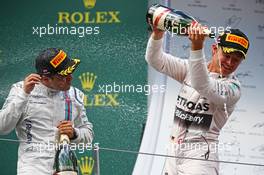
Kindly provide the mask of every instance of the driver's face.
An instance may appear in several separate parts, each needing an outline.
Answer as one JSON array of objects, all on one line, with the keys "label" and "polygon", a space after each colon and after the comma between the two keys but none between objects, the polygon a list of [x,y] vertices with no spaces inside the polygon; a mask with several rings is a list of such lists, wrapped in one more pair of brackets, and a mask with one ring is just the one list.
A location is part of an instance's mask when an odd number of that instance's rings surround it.
[{"label": "driver's face", "polygon": [[50,87],[51,88],[56,90],[65,91],[69,90],[71,85],[72,80],[73,78],[71,74],[67,75],[68,76],[64,76],[57,74],[55,75],[54,75],[50,77],[48,82]]}]

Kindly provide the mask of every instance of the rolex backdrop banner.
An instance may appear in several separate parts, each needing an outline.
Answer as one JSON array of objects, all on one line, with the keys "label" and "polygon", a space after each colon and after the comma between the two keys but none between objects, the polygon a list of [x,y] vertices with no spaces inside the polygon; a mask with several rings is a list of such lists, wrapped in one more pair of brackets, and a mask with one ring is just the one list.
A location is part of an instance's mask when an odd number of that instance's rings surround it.
[{"label": "rolex backdrop banner", "polygon": [[[81,62],[80,66],[74,73],[73,85],[85,93],[84,103],[89,120],[93,123],[95,136],[94,143],[84,150],[77,150],[81,174],[97,174],[96,164],[100,160],[100,174],[113,174],[118,175],[131,174],[137,155],[120,152],[109,151],[109,148],[138,151],[140,144],[147,112],[147,96],[150,92],[147,84],[147,68],[144,57],[147,39],[147,27],[145,23],[145,15],[147,7],[147,1],[138,0],[126,1],[110,0],[106,1],[96,0],[44,0],[32,0],[24,1],[14,0],[2,2],[0,9],[0,15],[1,19],[0,26],[0,106],[2,107],[12,84],[25,78],[28,74],[35,72],[34,65],[34,60],[40,51],[46,48],[53,47],[62,48],[71,58],[79,58]],[[1,161],[0,166],[1,174],[6,175],[16,174],[17,152],[18,142],[4,141],[2,139],[17,139],[14,131],[8,135],[0,137],[0,155]],[[99,149],[99,155],[95,153]]]}]

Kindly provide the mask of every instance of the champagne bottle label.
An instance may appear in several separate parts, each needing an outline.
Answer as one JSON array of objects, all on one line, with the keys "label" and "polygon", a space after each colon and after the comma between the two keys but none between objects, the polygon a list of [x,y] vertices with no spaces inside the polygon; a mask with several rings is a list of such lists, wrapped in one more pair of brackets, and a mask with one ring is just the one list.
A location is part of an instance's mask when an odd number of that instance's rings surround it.
[{"label": "champagne bottle label", "polygon": [[54,167],[54,171],[55,171],[54,175],[58,174],[59,175],[76,175],[78,174],[78,170],[77,159],[75,152],[72,150],[71,149],[69,144],[70,142],[70,141],[68,136],[64,134],[61,135],[60,136],[60,143],[57,151],[55,155]]},{"label": "champagne bottle label", "polygon": [[153,25],[156,26],[157,26],[157,28],[161,30],[165,30],[165,20],[167,16],[170,12],[172,10],[162,7],[158,7],[155,11],[153,17]]},{"label": "champagne bottle label", "polygon": [[187,29],[194,20],[195,22],[195,19],[181,11],[172,9],[158,4],[155,4],[148,9],[147,18],[147,22],[152,25],[153,25],[159,29],[164,31],[167,30],[176,34],[181,35],[186,35],[187,33]]},{"label": "champagne bottle label", "polygon": [[[163,6],[159,4],[156,4],[151,6],[148,10],[146,17],[149,24],[156,27],[161,30],[165,31],[166,30],[178,35],[188,35],[188,28],[191,24],[192,22],[196,21],[193,17],[189,15],[182,11]],[[214,33],[213,35],[208,29],[205,29],[204,32],[206,34],[210,36],[208,37],[214,37]]]}]

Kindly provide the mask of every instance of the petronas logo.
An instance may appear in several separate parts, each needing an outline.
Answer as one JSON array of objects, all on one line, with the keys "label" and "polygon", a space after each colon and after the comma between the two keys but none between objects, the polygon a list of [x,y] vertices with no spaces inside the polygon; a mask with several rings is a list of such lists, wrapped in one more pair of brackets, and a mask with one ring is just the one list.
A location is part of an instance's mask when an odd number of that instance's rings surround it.
[{"label": "petronas logo", "polygon": [[86,157],[81,157],[81,160],[78,160],[78,162],[82,175],[92,175],[93,170],[95,161],[92,157],[84,156]]},{"label": "petronas logo", "polygon": [[83,1],[85,8],[90,9],[92,9],[95,5],[96,4],[96,0],[83,0]]}]

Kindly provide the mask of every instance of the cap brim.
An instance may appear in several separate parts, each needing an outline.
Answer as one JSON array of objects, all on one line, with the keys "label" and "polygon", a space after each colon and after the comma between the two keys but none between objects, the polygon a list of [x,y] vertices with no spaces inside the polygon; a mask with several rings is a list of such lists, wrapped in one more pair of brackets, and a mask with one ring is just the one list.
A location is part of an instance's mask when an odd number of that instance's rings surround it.
[{"label": "cap brim", "polygon": [[70,63],[69,61],[69,64],[66,66],[67,68],[57,73],[64,76],[66,76],[73,73],[80,63],[80,60],[78,59],[72,59]]},{"label": "cap brim", "polygon": [[244,57],[245,60],[246,56],[246,55],[244,51],[237,49],[229,47],[225,47],[221,46],[222,49],[224,53],[227,53],[238,52],[242,53]]}]

